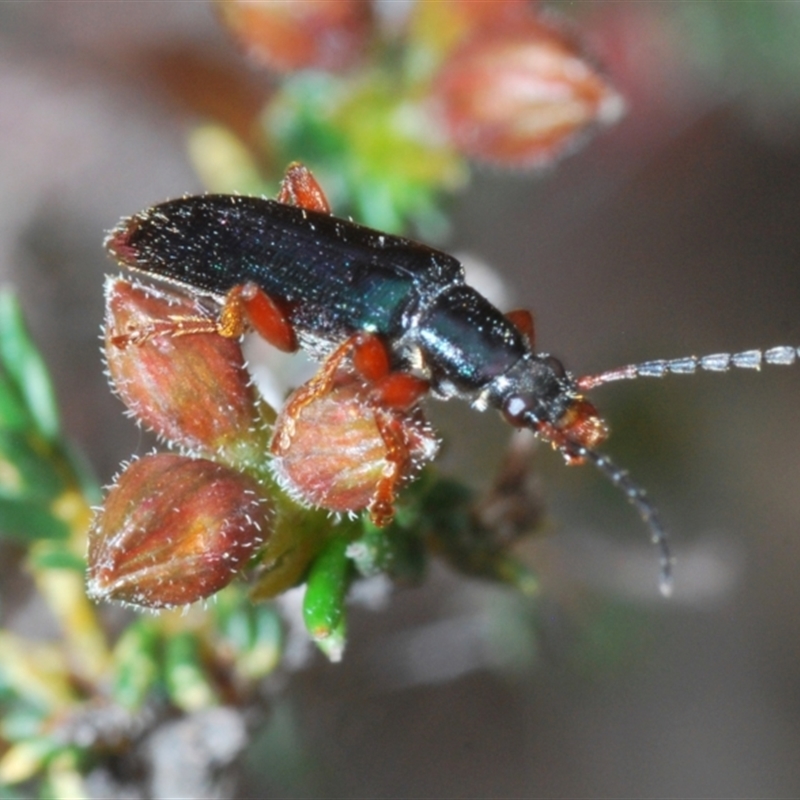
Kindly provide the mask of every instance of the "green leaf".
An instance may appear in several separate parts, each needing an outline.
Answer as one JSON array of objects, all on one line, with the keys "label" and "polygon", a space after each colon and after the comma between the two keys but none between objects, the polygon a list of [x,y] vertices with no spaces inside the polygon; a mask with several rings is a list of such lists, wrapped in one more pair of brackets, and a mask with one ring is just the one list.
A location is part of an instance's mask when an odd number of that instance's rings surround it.
[{"label": "green leaf", "polygon": [[474,495],[472,490],[451,479],[440,478],[428,480],[417,500],[420,504],[419,529],[434,550],[445,558],[461,572],[509,584],[525,595],[534,596],[540,591],[536,574],[521,561],[508,552],[512,542],[498,537],[496,532],[484,525],[473,511]]},{"label": "green leaf", "polygon": [[42,710],[34,707],[27,703],[19,701],[10,708],[5,709],[0,730],[4,739],[10,742],[15,742],[33,738],[41,734],[45,724],[46,717]]},{"label": "green leaf", "polygon": [[65,569],[83,573],[86,569],[86,563],[85,559],[64,547],[63,545],[58,544],[50,546],[45,550],[37,548],[31,551],[29,562],[34,569]]},{"label": "green leaf", "polygon": [[255,618],[253,648],[280,648],[283,640],[283,633],[280,616],[274,607],[265,605],[253,607],[253,613]]},{"label": "green leaf", "polygon": [[92,800],[84,783],[80,768],[81,754],[80,749],[75,746],[67,746],[59,749],[48,759],[46,775],[42,787],[42,800]]},{"label": "green leaf", "polygon": [[48,758],[57,750],[57,746],[51,738],[44,736],[24,740],[14,744],[4,753],[0,763],[0,783],[10,785],[23,782],[35,776],[41,769]]},{"label": "green leaf", "polygon": [[353,562],[359,574],[368,577],[381,573],[386,573],[393,579],[409,584],[418,583],[423,577],[427,564],[426,554],[423,541],[418,532],[418,517],[412,504],[400,506],[394,522],[386,528],[377,528],[366,518],[363,523],[363,534],[348,546],[347,555]]},{"label": "green leaf", "polygon": [[342,614],[339,618],[335,626],[328,631],[325,637],[315,639],[316,645],[331,662],[336,663],[341,661],[346,644],[347,622],[346,615]]},{"label": "green leaf", "polygon": [[280,616],[272,604],[253,604],[239,586],[233,585],[214,596],[216,601],[209,611],[214,615],[220,635],[230,649],[234,651],[236,670],[246,680],[258,680],[273,671],[280,661],[283,648],[283,633]]},{"label": "green leaf", "polygon": [[23,399],[16,387],[7,375],[0,371],[0,429],[21,431],[28,430],[33,422]]},{"label": "green leaf", "polygon": [[0,291],[0,360],[7,374],[20,393],[30,414],[34,424],[41,435],[52,442],[59,436],[59,416],[50,377],[44,362],[28,333],[18,301],[12,293],[7,291]]},{"label": "green leaf", "polygon": [[226,614],[224,619],[220,620],[220,625],[221,631],[230,644],[238,651],[242,651],[248,649],[252,646],[254,637],[254,628],[252,616],[245,607],[238,607],[230,613]]},{"label": "green leaf", "polygon": [[100,505],[103,498],[103,493],[99,483],[86,455],[80,450],[68,442],[62,442],[61,449],[68,468],[76,481],[81,492],[88,503],[94,505]]},{"label": "green leaf", "polygon": [[120,705],[131,710],[137,710],[145,701],[159,677],[159,652],[160,638],[157,630],[150,620],[139,620],[128,627],[117,642],[113,655],[114,662],[113,697]]},{"label": "green leaf", "polygon": [[197,636],[191,632],[183,632],[169,638],[166,643],[164,674],[168,693],[173,703],[182,710],[188,712],[196,711],[216,704],[217,700],[216,692],[207,677],[202,665]]},{"label": "green leaf", "polygon": [[30,436],[20,431],[0,429],[0,497],[11,500],[26,500],[46,505],[53,501],[69,487],[70,477],[68,470],[50,444],[42,440],[38,435]]},{"label": "green leaf", "polygon": [[303,607],[304,622],[310,635],[331,660],[338,660],[344,647],[344,601],[352,575],[352,564],[347,555],[348,540],[344,537],[338,536],[331,539],[313,563],[308,578]]},{"label": "green leaf", "polygon": [[46,506],[39,502],[19,500],[11,500],[0,498],[0,537],[8,537],[25,542],[30,542],[42,539],[51,539],[66,540],[70,534],[69,526],[63,521],[57,518],[50,513]]},{"label": "green leaf", "polygon": [[283,647],[283,632],[280,619],[274,608],[266,605],[251,607],[251,618],[252,640],[249,647],[237,656],[237,668],[239,673],[251,680],[257,680],[271,673],[279,665]]}]

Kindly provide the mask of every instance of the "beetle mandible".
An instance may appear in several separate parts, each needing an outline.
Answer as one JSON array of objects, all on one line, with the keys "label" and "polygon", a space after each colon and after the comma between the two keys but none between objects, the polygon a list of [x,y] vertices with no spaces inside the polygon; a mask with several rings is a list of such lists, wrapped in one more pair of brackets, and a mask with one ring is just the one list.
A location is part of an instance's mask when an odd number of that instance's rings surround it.
[{"label": "beetle mandible", "polygon": [[[528,428],[563,454],[569,464],[591,463],[625,494],[647,525],[660,554],[660,589],[668,595],[672,584],[672,556],[658,510],[629,475],[596,449],[608,436],[608,427],[584,393],[599,385],[618,380],[740,368],[757,369],[763,364],[795,364],[799,349],[786,347],[646,362],[576,378],[553,355],[535,352],[533,321],[529,311],[501,312],[465,281],[463,267],[454,257],[434,248],[332,216],[323,191],[307,169],[296,162],[288,168],[277,200],[235,195],[188,196],[160,204],[121,221],[106,239],[106,247],[124,266],[217,301],[222,309],[216,319],[188,318],[173,320],[172,335],[213,332],[237,337],[251,327],[273,345],[288,352],[303,348],[333,371],[331,362],[351,353],[356,370],[374,387],[375,403],[388,408],[410,408],[429,392],[439,399],[463,398],[478,410],[497,409],[512,426]],[[149,335],[139,330],[132,338]]]}]

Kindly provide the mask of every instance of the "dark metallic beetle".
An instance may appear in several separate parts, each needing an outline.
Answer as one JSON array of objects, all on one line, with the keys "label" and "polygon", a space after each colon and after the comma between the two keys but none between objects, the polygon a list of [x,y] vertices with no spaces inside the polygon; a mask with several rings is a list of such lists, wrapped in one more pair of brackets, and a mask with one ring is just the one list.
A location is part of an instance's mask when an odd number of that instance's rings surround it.
[{"label": "dark metallic beetle", "polygon": [[[533,324],[527,311],[505,315],[465,282],[462,265],[450,255],[404,238],[382,233],[330,215],[324,196],[309,173],[298,165],[290,166],[278,201],[241,196],[209,195],[170,200],[123,221],[108,237],[107,247],[126,266],[219,301],[223,305],[217,331],[236,336],[249,324],[277,346],[289,351],[300,346],[322,360],[348,339],[366,334],[382,343],[393,372],[409,378],[400,394],[400,402],[411,406],[428,390],[441,399],[462,398],[478,409],[497,408],[513,426],[529,428],[562,452],[569,463],[591,462],[622,490],[648,525],[654,542],[660,548],[662,592],[670,592],[672,559],[657,511],[630,477],[594,448],[607,437],[607,426],[581,392],[613,380],[706,370],[723,372],[731,367],[758,368],[762,363],[793,364],[798,352],[792,347],[651,362],[576,379],[554,357],[533,352]],[[196,330],[190,322],[181,333]]]}]

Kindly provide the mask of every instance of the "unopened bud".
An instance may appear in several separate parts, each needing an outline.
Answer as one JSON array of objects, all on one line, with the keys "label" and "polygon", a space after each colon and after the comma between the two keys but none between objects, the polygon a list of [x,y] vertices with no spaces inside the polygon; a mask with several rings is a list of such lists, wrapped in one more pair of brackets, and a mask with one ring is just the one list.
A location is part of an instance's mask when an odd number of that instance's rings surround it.
[{"label": "unopened bud", "polygon": [[219,464],[203,459],[191,459],[172,454],[156,454],[132,462],[111,488],[89,531],[87,590],[95,600],[109,600],[146,608],[166,608],[188,604],[207,597],[225,587],[247,563],[269,533],[269,509],[256,483],[248,477]]},{"label": "unopened bud", "polygon": [[586,60],[573,42],[556,28],[530,18],[511,26],[492,27],[470,39],[447,59],[436,80],[434,93],[442,108],[445,127],[455,145],[468,156],[507,166],[540,166],[548,164],[580,144],[595,127],[618,121],[624,110],[624,101],[593,65]]},{"label": "unopened bud", "polygon": [[274,455],[272,466],[279,483],[291,495],[303,503],[337,512],[355,512],[374,507],[379,492],[389,492],[384,498],[390,506],[396,489],[416,476],[422,466],[435,456],[439,444],[435,435],[418,408],[407,411],[389,410],[374,405],[369,396],[370,390],[359,377],[349,372],[339,372],[332,388],[303,407],[294,415],[290,396],[276,423],[271,448]]},{"label": "unopened bud", "polygon": [[312,68],[335,71],[348,67],[359,59],[372,28],[371,4],[362,0],[274,0],[217,0],[217,7],[224,22],[248,54],[255,60],[274,70],[287,71]]},{"label": "unopened bud", "polygon": [[235,466],[250,463],[261,458],[268,440],[265,421],[238,342],[211,332],[175,333],[180,324],[192,319],[209,322],[209,314],[198,299],[129,282],[118,276],[106,281],[105,352],[109,375],[117,392],[135,417],[169,442],[200,455],[211,455]]}]

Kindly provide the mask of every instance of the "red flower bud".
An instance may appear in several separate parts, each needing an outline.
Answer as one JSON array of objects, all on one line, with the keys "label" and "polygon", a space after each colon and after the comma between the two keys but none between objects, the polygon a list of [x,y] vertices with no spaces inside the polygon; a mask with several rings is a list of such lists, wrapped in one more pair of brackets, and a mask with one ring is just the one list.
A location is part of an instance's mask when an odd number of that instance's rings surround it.
[{"label": "red flower bud", "polygon": [[621,97],[586,59],[566,36],[555,28],[530,18],[511,26],[491,27],[470,39],[447,59],[435,82],[434,94],[442,108],[445,126],[455,145],[469,156],[507,166],[539,166],[548,164],[580,144],[593,127],[618,121],[625,107]]},{"label": "red flower bud", "polygon": [[[337,512],[355,512],[374,507],[377,499],[390,509],[396,488],[415,477],[421,467],[435,456],[438,446],[435,435],[418,408],[407,411],[389,410],[374,406],[369,397],[370,389],[354,373],[343,371],[337,375],[333,388],[301,408],[296,417],[292,412],[292,396],[288,400],[276,423],[271,448],[274,455],[272,467],[278,481],[289,494],[303,503]],[[388,429],[391,441],[388,445],[384,434]]]},{"label": "red flower bud", "polygon": [[194,318],[209,322],[209,314],[195,298],[147,287],[117,277],[106,279],[106,300],[105,352],[109,375],[117,392],[136,418],[167,440],[195,453],[210,455],[233,465],[245,465],[262,459],[268,440],[256,393],[246,369],[239,343],[212,332],[175,335],[175,318]]},{"label": "red flower bud", "polygon": [[165,608],[188,604],[209,596],[226,586],[245,565],[269,533],[269,511],[257,484],[251,479],[222,465],[202,459],[191,459],[172,454],[148,455],[130,464],[111,488],[89,531],[87,589],[89,597],[148,608]]},{"label": "red flower bud", "polygon": [[372,15],[371,4],[362,0],[248,0],[217,0],[217,6],[224,22],[252,58],[270,68],[280,71],[288,71],[311,68],[335,71],[352,65],[362,53],[366,41],[372,29]]}]

